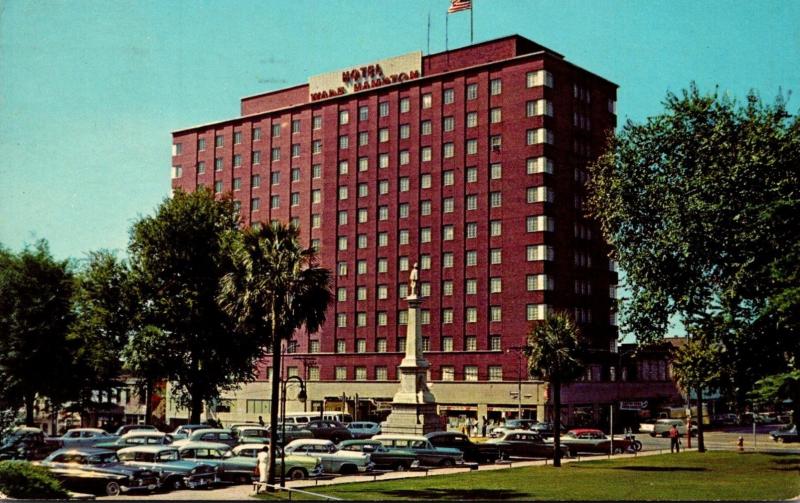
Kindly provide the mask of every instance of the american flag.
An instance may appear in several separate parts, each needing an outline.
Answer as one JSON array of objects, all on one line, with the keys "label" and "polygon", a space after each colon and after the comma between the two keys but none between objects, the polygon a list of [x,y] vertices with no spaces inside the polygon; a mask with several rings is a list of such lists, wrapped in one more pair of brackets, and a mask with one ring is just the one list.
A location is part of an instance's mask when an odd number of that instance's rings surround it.
[{"label": "american flag", "polygon": [[459,11],[471,9],[471,5],[472,1],[470,0],[451,0],[451,5],[448,9],[448,14],[451,13],[459,12]]}]

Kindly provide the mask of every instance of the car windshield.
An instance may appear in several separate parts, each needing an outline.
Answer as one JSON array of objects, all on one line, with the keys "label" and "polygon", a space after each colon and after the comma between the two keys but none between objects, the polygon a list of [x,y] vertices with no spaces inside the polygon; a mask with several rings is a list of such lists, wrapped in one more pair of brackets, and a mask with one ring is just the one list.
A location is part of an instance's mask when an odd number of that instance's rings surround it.
[{"label": "car windshield", "polygon": [[122,452],[117,454],[120,461],[134,461],[151,462],[155,461],[155,456],[153,453],[145,452]]},{"label": "car windshield", "polygon": [[87,458],[87,464],[96,464],[113,463],[118,461],[117,454],[113,452],[108,452],[110,453],[105,453],[92,455]]}]

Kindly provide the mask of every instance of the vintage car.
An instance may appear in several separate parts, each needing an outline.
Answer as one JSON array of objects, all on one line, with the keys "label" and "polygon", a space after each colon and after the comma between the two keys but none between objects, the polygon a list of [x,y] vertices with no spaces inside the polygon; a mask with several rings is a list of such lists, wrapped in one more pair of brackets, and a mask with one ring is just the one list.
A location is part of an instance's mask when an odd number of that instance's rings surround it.
[{"label": "vintage car", "polygon": [[377,440],[369,440],[361,439],[359,440],[345,440],[337,444],[337,448],[343,451],[355,452],[369,454],[371,460],[377,469],[388,469],[400,471],[404,471],[414,466],[418,466],[419,462],[416,454],[409,450],[394,449],[390,450]]},{"label": "vintage car", "polygon": [[[685,436],[687,430],[685,421],[681,419],[671,419],[665,418],[656,420],[654,423],[641,423],[639,427],[639,432],[643,433],[647,433],[652,437],[660,436],[665,438],[668,437],[671,428],[674,424],[680,436]],[[693,424],[692,427],[692,435],[695,435],[697,430],[697,426]]]},{"label": "vintage car", "polygon": [[[500,436],[489,440],[485,443],[495,443],[500,445],[504,457],[547,458],[554,458],[554,446],[552,442],[546,442],[544,438],[540,435],[530,430],[511,430],[503,432]],[[566,445],[561,445],[561,449],[562,457],[569,457],[570,454],[569,449]]]},{"label": "vintage car", "polygon": [[139,446],[121,448],[117,453],[119,460],[127,465],[149,469],[159,474],[160,486],[165,489],[199,488],[208,486],[214,483],[217,477],[217,468],[209,464],[187,460],[181,460],[179,452],[176,448],[170,446],[154,445],[143,445]]},{"label": "vintage car", "polygon": [[23,460],[39,460],[44,458],[58,448],[58,444],[46,441],[49,437],[39,428],[29,427],[23,427],[13,428],[0,442],[0,460],[10,460],[14,459]]},{"label": "vintage car", "polygon": [[141,432],[158,432],[158,430],[155,426],[151,425],[139,424],[127,424],[119,427],[114,434],[118,436],[122,436],[134,431]]},{"label": "vintage car", "polygon": [[[611,438],[605,435],[603,431],[595,429],[587,429],[574,429],[569,431],[560,437],[560,444],[568,447],[571,456],[581,452],[607,453],[611,452]],[[615,437],[613,441],[613,452],[617,454],[633,450],[633,442],[623,437]],[[552,445],[553,439],[546,439]]]},{"label": "vintage car", "polygon": [[118,437],[98,428],[76,428],[66,431],[61,437],[51,437],[46,440],[52,442],[62,448],[73,447],[91,447],[102,442],[110,442],[116,440]]},{"label": "vintage car", "polygon": [[[281,470],[281,464],[285,460],[285,478],[291,480],[302,480],[311,477],[316,477],[322,474],[323,470],[323,466],[319,457],[297,454],[285,454],[281,455],[281,448],[276,446],[276,473],[280,478]],[[257,478],[258,475],[258,468],[257,459],[259,452],[263,450],[266,444],[258,443],[237,445],[230,451],[226,462],[236,462],[250,464],[254,467],[254,473]]]},{"label": "vintage car", "polygon": [[188,434],[187,438],[179,440],[173,442],[173,444],[179,447],[188,443],[195,442],[208,442],[225,444],[231,447],[239,443],[236,437],[232,431],[228,429],[208,428],[203,429],[197,429]]},{"label": "vintage car", "polygon": [[507,419],[504,424],[495,427],[489,432],[489,436],[493,438],[499,437],[506,432],[514,430],[529,430],[537,421],[530,419]]},{"label": "vintage car", "polygon": [[[531,424],[529,429],[537,433],[545,439],[553,437],[555,431],[554,426],[552,422],[534,422]],[[561,432],[564,433],[567,431],[563,424],[561,426]]]},{"label": "vintage car", "polygon": [[130,447],[140,445],[168,445],[172,443],[172,437],[167,434],[155,431],[145,431],[135,430],[113,441],[107,442],[102,442],[95,445],[95,447],[113,450],[118,450],[126,447]]},{"label": "vintage car", "polygon": [[115,496],[122,492],[138,490],[154,490],[159,487],[159,477],[157,472],[151,470],[120,463],[116,452],[104,449],[90,448],[65,448],[54,452],[39,464],[45,467],[59,480],[65,488],[75,491],[86,491],[96,494]]},{"label": "vintage car", "polygon": [[173,438],[173,440],[182,440],[188,438],[189,434],[197,430],[204,429],[208,429],[212,427],[207,424],[186,424],[178,427],[170,434]]},{"label": "vintage car", "polygon": [[286,445],[284,450],[286,454],[303,454],[320,458],[322,463],[324,472],[328,473],[351,474],[370,471],[373,469],[374,465],[371,460],[371,456],[367,454],[349,451],[339,450],[334,443],[328,440],[320,439],[299,439],[293,441]]},{"label": "vintage car", "polygon": [[379,423],[363,421],[358,421],[356,422],[352,422],[346,426],[351,434],[353,439],[367,439],[373,436],[381,433],[381,426]]},{"label": "vintage car", "polygon": [[343,440],[347,440],[353,438],[351,433],[344,424],[336,421],[318,420],[307,422],[303,427],[311,432],[314,438],[329,440],[335,444]]},{"label": "vintage car", "polygon": [[443,448],[435,447],[427,437],[419,435],[395,434],[381,434],[373,437],[372,439],[380,442],[390,450],[398,449],[413,452],[417,457],[421,465],[426,466],[441,466],[445,467],[463,464],[463,454],[460,450],[452,448]]},{"label": "vintage car", "polygon": [[799,442],[800,440],[800,436],[797,425],[791,424],[777,430],[771,431],[769,434],[773,441],[780,443]]},{"label": "vintage car", "polygon": [[[237,425],[231,429],[236,438],[239,443],[269,443],[271,437],[270,428],[251,425]],[[278,445],[282,445],[298,438],[313,438],[313,434],[308,430],[293,424],[287,424],[278,429]],[[283,428],[285,429],[286,442],[282,442]]]},{"label": "vintage car", "polygon": [[493,463],[500,459],[502,451],[501,445],[494,443],[474,443],[464,434],[457,432],[448,432],[440,431],[438,432],[432,432],[425,435],[436,448],[453,448],[463,452],[464,461],[482,463]]},{"label": "vintage car", "polygon": [[245,483],[250,483],[255,475],[255,469],[254,464],[237,459],[227,460],[231,457],[229,445],[219,443],[190,441],[177,446],[182,460],[188,460],[207,464],[217,467],[217,471],[218,481],[222,482]]}]

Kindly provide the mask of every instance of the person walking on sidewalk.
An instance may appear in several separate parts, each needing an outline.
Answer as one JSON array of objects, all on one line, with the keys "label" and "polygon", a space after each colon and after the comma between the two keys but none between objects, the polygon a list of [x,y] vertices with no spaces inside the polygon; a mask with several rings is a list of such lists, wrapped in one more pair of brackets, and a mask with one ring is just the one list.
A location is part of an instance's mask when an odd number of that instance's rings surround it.
[{"label": "person walking on sidewalk", "polygon": [[675,424],[673,424],[668,433],[670,440],[670,448],[671,452],[680,452],[680,448],[679,443],[680,437],[679,433]]}]

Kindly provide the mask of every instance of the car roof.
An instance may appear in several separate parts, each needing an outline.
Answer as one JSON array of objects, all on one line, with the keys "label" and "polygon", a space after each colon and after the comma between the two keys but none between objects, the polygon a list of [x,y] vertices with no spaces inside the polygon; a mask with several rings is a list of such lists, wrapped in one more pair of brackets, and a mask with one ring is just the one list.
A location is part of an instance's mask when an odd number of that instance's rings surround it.
[{"label": "car roof", "polygon": [[192,433],[195,434],[216,433],[231,433],[231,430],[227,429],[213,428],[203,428],[201,429],[197,429]]},{"label": "car roof", "polygon": [[429,439],[426,437],[421,435],[401,434],[381,434],[373,437],[373,440],[422,440],[426,441]]},{"label": "car roof", "polygon": [[325,439],[320,439],[311,438],[307,439],[298,439],[294,440],[287,445],[287,447],[296,444],[305,444],[324,445],[333,444],[333,442]]},{"label": "car roof", "polygon": [[192,441],[186,443],[179,446],[179,450],[194,449],[200,449],[204,448],[211,449],[219,449],[226,450],[231,448],[226,444],[215,442]]},{"label": "car roof", "polygon": [[[262,427],[257,424],[255,425],[249,425],[239,426],[235,429],[240,430],[247,429],[251,430],[255,429],[256,430],[263,430],[268,431],[271,429],[267,427]],[[201,431],[203,430],[199,430],[197,431]]]},{"label": "car roof", "polygon": [[426,434],[425,437],[429,438],[433,438],[443,436],[453,436],[457,435],[462,436],[467,436],[463,434],[463,433],[451,431],[434,431],[436,432],[431,432]]},{"label": "car roof", "polygon": [[577,428],[579,429],[575,429],[569,430],[568,434],[569,433],[577,434],[586,433],[599,433],[604,434],[603,430],[588,428]]},{"label": "car roof", "polygon": [[111,435],[111,434],[102,429],[98,428],[73,428],[68,430],[64,433],[68,433],[74,431],[82,431],[99,433],[103,433],[107,435]]},{"label": "car roof", "polygon": [[254,449],[261,450],[265,447],[267,447],[270,445],[267,443],[246,443],[242,444],[235,445],[232,450],[237,451],[244,449]]},{"label": "car roof", "polygon": [[157,453],[169,450],[178,450],[177,448],[172,446],[166,445],[141,445],[139,446],[135,446],[124,448],[119,450],[118,453],[133,452],[140,452]]},{"label": "car roof", "polygon": [[504,432],[506,434],[523,434],[538,435],[538,433],[534,431],[525,429],[509,429]]},{"label": "car roof", "polygon": [[346,446],[353,445],[375,445],[381,443],[377,440],[365,439],[351,439],[347,440],[340,441],[338,445]]},{"label": "car roof", "polygon": [[68,453],[90,455],[98,454],[117,453],[113,450],[93,447],[71,447],[57,450],[52,454],[59,453]]},{"label": "car roof", "polygon": [[134,430],[123,435],[119,438],[132,438],[136,437],[155,438],[155,437],[160,438],[167,436],[167,433],[160,432],[156,431],[136,431]]}]

